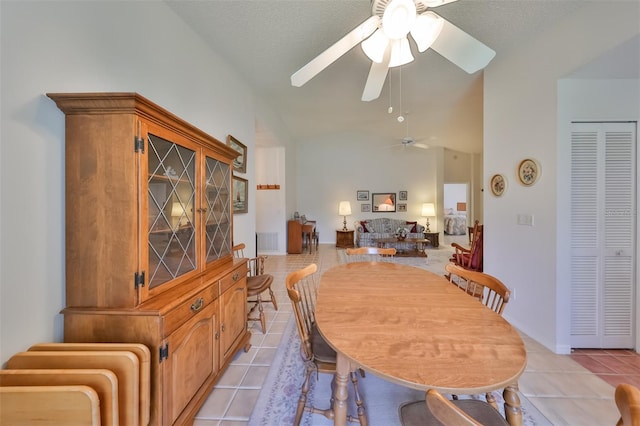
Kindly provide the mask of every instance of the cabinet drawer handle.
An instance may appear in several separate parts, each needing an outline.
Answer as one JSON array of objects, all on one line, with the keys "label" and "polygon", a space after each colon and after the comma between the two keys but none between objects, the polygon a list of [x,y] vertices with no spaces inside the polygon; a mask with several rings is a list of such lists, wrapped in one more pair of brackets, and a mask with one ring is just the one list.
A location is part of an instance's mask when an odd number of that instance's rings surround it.
[{"label": "cabinet drawer handle", "polygon": [[200,297],[190,306],[192,307],[190,307],[193,312],[195,312],[199,311],[202,307],[204,303],[204,299],[201,297]]},{"label": "cabinet drawer handle", "polygon": [[232,277],[233,280],[236,281],[239,279],[240,274],[237,272],[235,272]]}]

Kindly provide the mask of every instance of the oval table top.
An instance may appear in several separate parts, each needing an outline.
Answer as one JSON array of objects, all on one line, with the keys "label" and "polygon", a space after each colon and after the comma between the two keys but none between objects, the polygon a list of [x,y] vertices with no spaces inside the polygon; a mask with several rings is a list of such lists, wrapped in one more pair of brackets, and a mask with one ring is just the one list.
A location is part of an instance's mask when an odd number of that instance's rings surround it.
[{"label": "oval table top", "polygon": [[524,344],[518,332],[503,318],[449,282],[444,277],[416,267],[384,262],[360,262],[339,265],[328,270],[321,276],[315,311],[317,325],[322,335],[333,348],[353,363],[389,381],[420,390],[436,389],[441,392],[456,394],[476,394],[504,388],[515,383],[526,367],[526,353]]}]

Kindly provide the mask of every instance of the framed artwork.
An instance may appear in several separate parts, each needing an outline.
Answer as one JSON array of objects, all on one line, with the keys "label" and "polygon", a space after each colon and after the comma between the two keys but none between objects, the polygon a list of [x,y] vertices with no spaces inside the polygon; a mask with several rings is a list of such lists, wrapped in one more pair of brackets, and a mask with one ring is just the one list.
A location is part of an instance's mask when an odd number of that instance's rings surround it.
[{"label": "framed artwork", "polygon": [[372,193],[372,212],[396,212],[396,193]]},{"label": "framed artwork", "polygon": [[397,205],[398,212],[406,212],[407,210],[407,204],[403,203]]},{"label": "framed artwork", "polygon": [[248,213],[248,180],[233,175],[233,213]]},{"label": "framed artwork", "polygon": [[369,201],[369,191],[367,190],[358,190],[357,193],[357,200],[360,201]]},{"label": "framed artwork", "polygon": [[368,203],[365,203],[361,204],[361,212],[370,212],[371,210],[371,205],[368,204]]},{"label": "framed artwork", "polygon": [[506,190],[507,185],[506,178],[500,174],[496,174],[491,177],[490,184],[491,191],[493,195],[498,197],[503,195]]},{"label": "framed artwork", "polygon": [[407,191],[399,191],[398,196],[398,200],[401,201],[405,201],[409,198],[407,198],[408,194]]},{"label": "framed artwork", "polygon": [[228,135],[227,140],[227,144],[232,148],[240,154],[233,161],[233,170],[242,173],[246,173],[247,147],[231,135]]},{"label": "framed artwork", "polygon": [[520,182],[524,185],[529,186],[534,184],[538,179],[540,175],[541,170],[539,164],[535,160],[531,159],[526,159],[521,161],[518,167],[518,178]]}]

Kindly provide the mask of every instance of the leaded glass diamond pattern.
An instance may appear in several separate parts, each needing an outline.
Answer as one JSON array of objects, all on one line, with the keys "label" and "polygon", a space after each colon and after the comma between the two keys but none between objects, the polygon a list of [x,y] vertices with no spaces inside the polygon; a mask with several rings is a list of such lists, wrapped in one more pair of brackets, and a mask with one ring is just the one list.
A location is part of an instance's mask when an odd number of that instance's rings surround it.
[{"label": "leaded glass diamond pattern", "polygon": [[206,261],[209,262],[231,253],[231,241],[230,198],[229,193],[230,171],[229,165],[218,161],[207,156],[206,161],[206,183],[205,200],[206,204],[205,221],[206,225],[205,234],[205,239]]},{"label": "leaded glass diamond pattern", "polygon": [[195,228],[193,220],[195,197],[195,151],[150,134],[148,138],[149,157],[149,228],[148,232],[149,250],[149,289],[161,284],[197,268]]}]

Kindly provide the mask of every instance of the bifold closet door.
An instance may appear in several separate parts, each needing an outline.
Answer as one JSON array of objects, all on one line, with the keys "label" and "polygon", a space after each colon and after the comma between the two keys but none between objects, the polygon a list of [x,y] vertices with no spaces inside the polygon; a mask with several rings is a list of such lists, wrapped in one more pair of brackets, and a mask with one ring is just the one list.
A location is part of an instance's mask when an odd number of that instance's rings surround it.
[{"label": "bifold closet door", "polygon": [[593,123],[572,123],[571,147],[571,345],[575,348],[635,348],[634,314],[635,310],[635,274],[637,167],[636,160],[637,131],[635,122],[613,122]]}]

